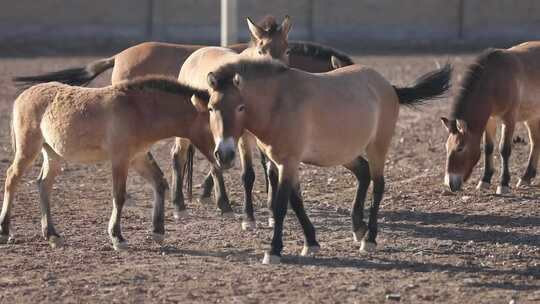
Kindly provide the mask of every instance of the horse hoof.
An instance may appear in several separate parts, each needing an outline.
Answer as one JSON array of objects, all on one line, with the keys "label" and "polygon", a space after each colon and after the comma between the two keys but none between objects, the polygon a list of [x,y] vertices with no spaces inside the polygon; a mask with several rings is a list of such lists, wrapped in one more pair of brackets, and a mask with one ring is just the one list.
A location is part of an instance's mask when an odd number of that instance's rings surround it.
[{"label": "horse hoof", "polygon": [[48,242],[51,248],[54,249],[61,247],[63,244],[63,239],[60,237],[55,235],[51,235],[48,239]]},{"label": "horse hoof", "polygon": [[496,194],[498,195],[509,194],[511,191],[510,187],[506,186],[498,186],[496,190]]},{"label": "horse hoof", "polygon": [[304,246],[302,252],[301,251],[301,256],[315,256],[320,250],[320,246]]},{"label": "horse hoof", "polygon": [[376,243],[370,242],[368,242],[364,240],[362,240],[361,243],[360,251],[364,253],[374,252],[376,249]]},{"label": "horse hoof", "polygon": [[268,218],[268,227],[270,228],[274,228],[275,224],[275,221],[273,217],[269,217],[271,218]]},{"label": "horse hoof", "polygon": [[525,180],[520,178],[517,183],[516,186],[516,188],[527,188],[525,187],[530,186],[531,182],[529,180]]},{"label": "horse hoof", "polygon": [[199,204],[204,205],[209,205],[213,202],[212,201],[211,197],[199,197],[197,200]]},{"label": "horse hoof", "polygon": [[163,242],[165,238],[164,234],[154,233],[152,233],[152,237],[153,241],[159,245],[161,245]]},{"label": "horse hoof", "polygon": [[226,212],[224,212],[222,213],[222,217],[226,219],[234,219],[235,217],[234,212],[230,211]]},{"label": "horse hoof", "polygon": [[124,251],[124,250],[128,249],[128,245],[127,241],[124,240],[124,241],[113,240],[113,247],[115,251]]},{"label": "horse hoof", "polygon": [[189,215],[187,211],[188,210],[183,210],[179,211],[173,211],[173,216],[175,220],[178,220],[183,219],[188,217]]},{"label": "horse hoof", "polygon": [[7,244],[10,239],[9,235],[0,235],[0,244]]},{"label": "horse hoof", "polygon": [[243,231],[254,230],[256,228],[256,224],[255,221],[245,220],[241,222],[241,228]]},{"label": "horse hoof", "polygon": [[477,186],[476,189],[479,190],[487,190],[491,187],[490,183],[484,182],[485,181],[480,181]]},{"label": "horse hoof", "polygon": [[359,228],[358,230],[353,232],[353,238],[354,242],[360,242],[363,238],[367,231],[367,227],[364,226],[364,227]]},{"label": "horse hoof", "polygon": [[262,263],[266,265],[275,264],[280,264],[281,260],[281,258],[280,256],[272,255],[268,252],[265,252],[265,254]]}]

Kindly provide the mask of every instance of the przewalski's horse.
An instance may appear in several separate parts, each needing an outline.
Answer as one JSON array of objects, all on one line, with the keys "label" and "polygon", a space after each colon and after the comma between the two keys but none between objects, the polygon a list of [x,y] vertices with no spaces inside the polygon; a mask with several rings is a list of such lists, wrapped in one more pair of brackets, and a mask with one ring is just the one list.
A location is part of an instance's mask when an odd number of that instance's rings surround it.
[{"label": "przewalski's horse", "polygon": [[[231,49],[220,47],[207,47],[199,49],[190,55],[179,69],[178,80],[199,89],[204,90],[208,89],[206,78],[208,73],[227,63],[235,62],[243,58],[274,58],[288,63],[288,34],[291,28],[290,19],[287,15],[280,26],[272,19],[262,27],[253,24],[248,17],[248,22],[252,44],[239,54]],[[239,149],[242,156],[242,179],[245,192],[244,208],[245,218],[241,225],[243,229],[253,228],[255,225],[253,213],[252,192],[255,176],[253,168],[250,139],[246,133],[239,142]],[[181,191],[181,183],[177,185],[182,179],[182,169],[189,158],[190,145],[189,140],[182,138],[176,138],[172,149],[173,165],[173,191]],[[225,192],[218,200],[218,205],[224,215],[233,215],[232,209],[228,203],[228,199]],[[200,199],[209,199],[211,194],[209,184]],[[175,217],[180,217],[184,211],[175,213]],[[220,187],[224,188],[224,184]]]},{"label": "przewalski's horse", "polygon": [[[235,145],[245,129],[256,136],[259,146],[274,163],[269,173],[271,187],[269,195],[275,223],[270,252],[266,252],[263,263],[279,263],[283,246],[282,239],[283,223],[289,201],[304,231],[305,243],[302,255],[314,254],[320,248],[315,235],[315,230],[304,209],[298,175],[300,162],[325,167],[343,165],[355,175],[358,181],[358,187],[351,214],[355,240],[362,240],[361,250],[372,250],[376,247],[377,225],[377,214],[384,190],[384,165],[398,116],[400,105],[415,105],[440,96],[448,90],[451,74],[450,66],[429,73],[418,79],[414,86],[402,88],[393,87],[387,80],[374,70],[356,65],[346,67],[327,73],[313,74],[294,69],[276,61],[242,61],[223,66],[208,75],[210,99],[208,103],[203,99],[193,97],[194,102],[199,111],[209,110],[210,114],[210,127],[216,143],[215,157],[219,165],[225,167],[235,158]],[[368,226],[363,220],[364,201],[371,179],[374,183],[373,197]]]},{"label": "przewalski's horse", "polygon": [[499,147],[502,160],[501,179],[496,191],[497,194],[510,193],[510,182],[509,161],[514,130],[516,122],[525,121],[528,129],[531,147],[527,168],[516,186],[528,185],[536,175],[540,142],[540,102],[537,96],[540,88],[540,42],[527,42],[508,49],[489,49],[479,56],[466,73],[461,90],[455,100],[450,118],[440,118],[448,132],[445,183],[453,191],[460,190],[463,184],[470,176],[481,155],[480,141],[484,133],[485,168],[483,176],[476,189],[489,189],[494,170],[493,165],[494,142],[496,135],[497,121],[502,122],[502,134]]},{"label": "przewalski's horse", "polygon": [[163,139],[178,136],[189,138],[209,159],[213,159],[212,152],[214,148],[212,136],[208,129],[208,114],[197,112],[190,100],[193,95],[208,99],[208,91],[201,91],[179,83],[175,80],[154,77],[121,83],[103,88],[91,88],[75,87],[55,82],[36,85],[24,91],[14,102],[12,126],[12,140],[15,152],[13,163],[7,171],[4,199],[0,219],[0,244],[8,241],[10,230],[10,212],[16,189],[25,171],[41,151],[45,159],[38,180],[40,198],[42,233],[53,248],[59,244],[60,238],[53,225],[49,207],[50,195],[55,177],[60,173],[60,163],[62,159],[82,163],[93,163],[99,161],[110,161],[112,169],[113,207],[108,229],[115,250],[124,249],[127,244],[121,232],[120,223],[125,197],[125,191],[128,166],[132,168],[151,184],[154,191],[152,236],[155,241],[160,242],[164,239],[164,194],[167,188],[167,183],[160,169],[147,153],[153,143]]},{"label": "przewalski's horse", "polygon": [[[173,44],[156,42],[146,42],[131,47],[111,57],[98,60],[90,63],[85,66],[63,70],[41,75],[13,78],[18,84],[27,85],[52,81],[56,81],[73,85],[83,85],[87,84],[106,70],[113,68],[111,80],[113,85],[122,81],[134,79],[138,77],[150,75],[160,75],[172,77],[177,77],[179,68],[190,54],[205,46]],[[312,72],[324,72],[332,69],[331,61],[338,59],[344,66],[353,64],[352,60],[345,54],[329,47],[309,42],[289,42],[289,66]],[[273,42],[273,37],[281,38],[280,31],[268,31],[267,29],[274,28],[276,23],[274,18],[270,16],[265,18],[257,24],[259,34],[265,39],[257,40],[254,35],[250,43],[238,44],[229,47],[239,53],[252,45],[269,49],[268,44]],[[181,170],[174,170],[173,175],[173,183],[172,200],[176,210],[180,212],[185,209],[184,199],[182,191],[182,181]],[[203,196],[209,197],[213,184],[213,179],[208,177],[203,184]],[[228,205],[226,193],[216,193],[216,201],[223,201]],[[178,168],[178,164],[173,163],[173,167]]]}]

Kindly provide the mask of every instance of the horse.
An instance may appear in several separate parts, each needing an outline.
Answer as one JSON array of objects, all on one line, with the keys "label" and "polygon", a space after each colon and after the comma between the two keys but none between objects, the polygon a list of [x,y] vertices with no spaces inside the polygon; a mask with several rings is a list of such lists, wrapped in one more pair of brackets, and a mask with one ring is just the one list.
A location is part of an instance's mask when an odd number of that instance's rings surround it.
[{"label": "horse", "polygon": [[461,90],[454,101],[450,118],[442,117],[441,122],[449,134],[446,144],[447,155],[444,184],[452,191],[461,190],[462,184],[468,180],[481,155],[481,138],[484,133],[484,142],[485,164],[483,175],[477,186],[478,190],[489,189],[494,172],[493,163],[494,144],[498,122],[502,122],[502,133],[499,148],[502,161],[500,182],[496,189],[496,194],[511,193],[509,163],[512,147],[512,139],[516,123],[524,121],[527,127],[531,144],[527,168],[515,186],[522,187],[530,184],[536,175],[540,143],[540,105],[536,94],[540,87],[540,41],[524,42],[508,49],[488,49],[476,58],[475,62],[470,65],[464,78]]},{"label": "horse", "polygon": [[[86,85],[99,75],[109,69],[113,68],[111,79],[112,85],[127,80],[132,80],[138,77],[149,75],[160,75],[172,77],[177,77],[179,69],[190,54],[205,46],[175,44],[156,42],[146,42],[131,47],[113,56],[92,62],[83,67],[72,68],[34,76],[15,77],[13,80],[23,87],[38,83],[53,81],[74,85]],[[237,44],[228,47],[237,52],[241,52],[250,47],[267,50],[271,49],[273,53],[278,53],[273,45],[277,44],[281,45],[281,52],[288,53],[289,66],[312,72],[321,72],[328,71],[334,68],[336,63],[340,65],[350,65],[354,63],[346,54],[326,46],[309,42],[288,42],[288,52],[282,41],[283,23],[278,27],[274,17],[268,15],[255,25],[250,18],[246,18],[252,37],[249,43]],[[171,152],[173,169],[171,198],[173,203],[175,218],[180,218],[186,209],[182,189],[184,173],[182,169],[184,163],[192,164],[193,151],[188,150],[188,155],[177,155],[174,150]],[[219,184],[214,187],[224,191],[216,194],[215,199],[222,212],[231,210],[222,178],[220,176]],[[201,198],[205,200],[210,197],[214,181],[210,173],[204,180]]]},{"label": "horse", "polygon": [[[316,239],[315,230],[304,209],[298,174],[299,162],[324,167],[342,165],[354,174],[359,183],[351,214],[354,239],[361,242],[361,251],[375,250],[377,231],[377,216],[385,185],[384,176],[384,166],[401,105],[415,106],[441,96],[449,89],[452,70],[450,64],[420,77],[412,87],[395,87],[373,69],[357,65],[348,66],[330,72],[314,74],[291,68],[277,61],[267,60],[242,60],[235,63],[227,64],[208,74],[209,100],[194,96],[193,100],[198,111],[210,113],[210,127],[216,146],[214,153],[217,165],[225,169],[235,159],[235,146],[245,130],[257,137],[257,144],[273,162],[269,170],[270,186],[269,199],[275,223],[270,251],[265,252],[264,264],[280,262],[283,247],[282,236],[284,219],[289,201],[303,229],[305,240],[301,255],[314,255],[320,248]],[[374,183],[373,198],[368,225],[364,224],[363,213],[364,202],[371,179]]]},{"label": "horse", "polygon": [[209,160],[213,160],[213,140],[208,128],[208,114],[198,112],[191,103],[192,95],[208,99],[208,93],[170,79],[161,77],[148,77],[124,82],[102,88],[92,88],[76,87],[54,82],[35,85],[21,93],[14,102],[11,126],[13,148],[15,153],[13,161],[7,172],[4,197],[0,219],[0,243],[8,242],[10,235],[10,213],[16,189],[24,173],[41,151],[44,159],[38,180],[40,198],[42,235],[54,249],[62,243],[60,236],[54,227],[49,206],[51,192],[55,178],[60,172],[61,160],[81,163],[110,162],[112,170],[113,206],[108,232],[115,250],[127,249],[127,243],[121,232],[120,222],[125,199],[126,181],[129,166],[152,185],[154,193],[152,217],[152,239],[158,243],[163,241],[165,232],[164,221],[164,197],[168,184],[161,170],[147,152],[156,141],[175,136],[190,138],[194,144]]}]

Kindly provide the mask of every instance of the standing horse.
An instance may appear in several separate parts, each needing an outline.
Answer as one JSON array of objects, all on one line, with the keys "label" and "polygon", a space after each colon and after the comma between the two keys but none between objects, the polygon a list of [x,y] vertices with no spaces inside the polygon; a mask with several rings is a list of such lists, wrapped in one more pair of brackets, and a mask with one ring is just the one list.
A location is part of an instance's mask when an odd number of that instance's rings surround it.
[{"label": "standing horse", "polygon": [[[177,77],[179,68],[190,54],[205,46],[175,44],[155,42],[146,42],[131,47],[111,57],[98,60],[90,63],[83,67],[72,68],[35,76],[17,77],[13,80],[23,85],[30,85],[43,82],[56,81],[73,85],[86,85],[100,74],[113,67],[111,81],[113,85],[122,81],[134,79],[141,76],[154,75]],[[293,67],[312,72],[322,72],[331,70],[333,60],[337,60],[344,65],[349,65],[353,64],[352,60],[346,55],[334,49],[321,45],[308,42],[289,42],[289,64]],[[251,20],[247,20],[252,37],[249,43],[233,45],[229,47],[238,53],[249,47],[255,47],[259,49],[271,50],[276,53],[274,45],[282,44],[282,30],[275,30],[279,27],[273,17],[267,15],[256,26]],[[173,150],[173,182],[172,201],[175,208],[175,216],[177,217],[185,210],[184,197],[182,190],[183,177],[182,162],[191,163],[190,155],[184,156],[175,155]],[[216,193],[216,203],[224,210],[230,210],[229,204],[222,178],[216,170],[221,186],[215,186],[222,191]],[[202,198],[209,198],[214,184],[213,179],[208,175],[203,184]],[[286,48],[282,47],[282,51],[286,53]]]},{"label": "standing horse", "polygon": [[55,82],[36,85],[24,91],[14,102],[12,126],[12,141],[15,152],[13,163],[7,170],[4,199],[0,216],[0,243],[6,243],[9,237],[10,213],[16,189],[25,171],[41,151],[44,159],[38,182],[40,198],[42,233],[53,248],[59,245],[60,237],[54,227],[49,207],[50,195],[55,178],[60,172],[61,159],[83,163],[93,163],[99,161],[110,161],[112,169],[113,207],[108,229],[113,246],[117,250],[125,249],[127,244],[121,232],[120,221],[125,198],[125,191],[128,166],[132,168],[152,185],[154,191],[152,231],[153,240],[160,243],[164,237],[164,194],[168,186],[161,170],[147,153],[152,145],[157,141],[175,136],[188,138],[212,161],[213,140],[208,127],[208,114],[197,112],[190,102],[192,95],[208,99],[208,93],[179,83],[175,80],[154,77],[126,82],[103,88],[90,88],[74,87]]},{"label": "standing horse", "polygon": [[[398,116],[400,105],[415,105],[439,96],[448,90],[451,76],[450,65],[420,77],[413,87],[398,88],[391,85],[387,80],[374,70],[356,65],[346,67],[327,73],[313,74],[294,69],[276,61],[241,61],[223,66],[208,75],[210,101],[193,97],[198,111],[210,111],[210,127],[216,143],[215,156],[219,166],[226,167],[235,159],[235,145],[245,129],[256,136],[259,146],[274,164],[269,173],[271,189],[269,196],[275,222],[271,248],[265,255],[263,263],[279,263],[283,246],[282,237],[284,219],[289,201],[304,231],[305,241],[302,255],[314,254],[320,248],[315,235],[315,230],[304,209],[300,189],[298,173],[300,162],[324,167],[343,165],[355,175],[358,181],[357,193],[352,209],[353,232],[356,240],[361,240],[361,250],[372,250],[376,247],[377,225],[377,214],[384,190],[384,165]],[[371,179],[374,183],[373,199],[368,226],[363,219],[364,202]]]},{"label": "standing horse", "polygon": [[480,143],[483,132],[484,136],[485,168],[482,178],[476,189],[488,189],[494,172],[493,165],[494,142],[496,135],[497,121],[501,121],[503,125],[499,148],[502,160],[501,179],[496,191],[497,194],[510,193],[510,182],[509,161],[514,130],[516,122],[525,121],[528,130],[531,146],[527,168],[518,182],[517,187],[529,184],[536,174],[540,144],[540,102],[537,97],[540,87],[540,42],[526,42],[508,49],[489,49],[479,56],[469,69],[464,79],[461,91],[455,100],[450,119],[443,117],[442,121],[449,134],[446,145],[447,153],[445,183],[452,191],[458,191],[470,176],[481,155]]}]

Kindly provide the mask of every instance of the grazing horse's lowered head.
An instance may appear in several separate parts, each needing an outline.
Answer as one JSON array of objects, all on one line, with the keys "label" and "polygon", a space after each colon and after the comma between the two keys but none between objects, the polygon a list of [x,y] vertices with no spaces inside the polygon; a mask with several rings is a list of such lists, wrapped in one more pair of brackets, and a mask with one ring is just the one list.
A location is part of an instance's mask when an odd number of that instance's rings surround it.
[{"label": "grazing horse's lowered head", "polygon": [[246,51],[251,52],[255,52],[260,56],[278,59],[288,64],[289,60],[288,39],[288,34],[292,26],[291,18],[287,15],[279,26],[273,16],[266,16],[257,24],[253,22],[250,18],[246,18],[251,36],[251,40],[248,48]]}]

